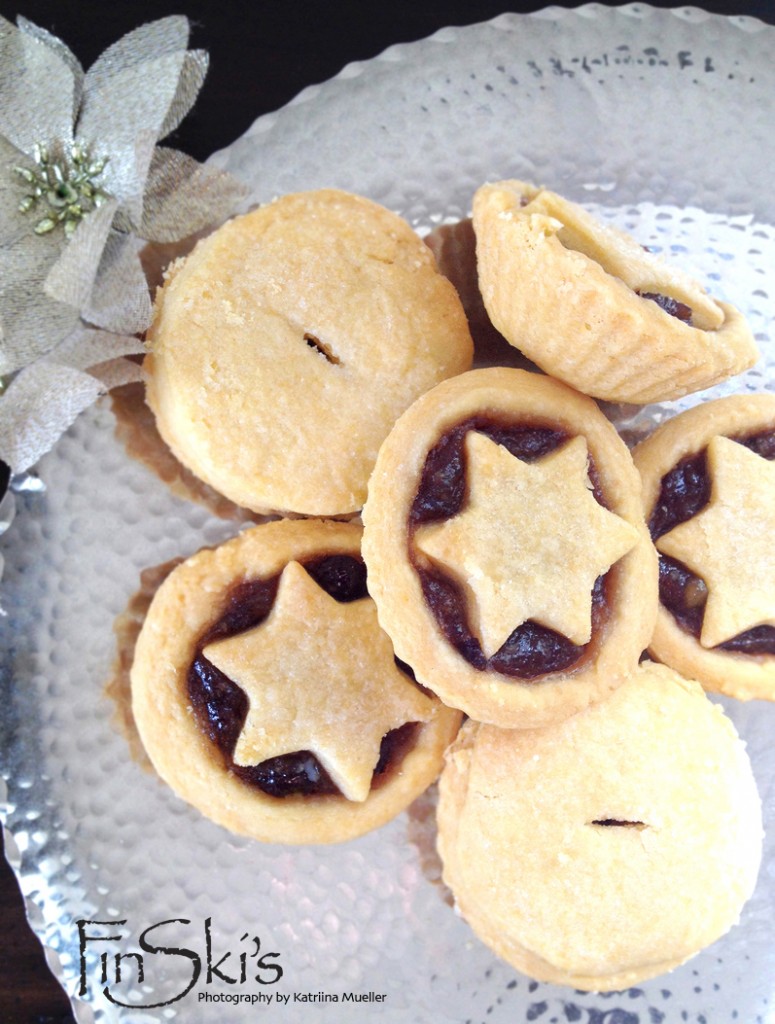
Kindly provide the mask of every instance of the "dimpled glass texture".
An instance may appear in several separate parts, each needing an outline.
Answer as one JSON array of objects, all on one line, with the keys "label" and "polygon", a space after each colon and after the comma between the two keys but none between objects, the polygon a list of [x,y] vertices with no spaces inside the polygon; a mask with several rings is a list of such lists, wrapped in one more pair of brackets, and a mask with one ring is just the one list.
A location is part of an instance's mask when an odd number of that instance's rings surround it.
[{"label": "dimpled glass texture", "polygon": [[[43,487],[17,487],[15,521],[1,539],[6,563],[2,587],[2,779],[7,849],[26,899],[29,916],[81,1024],[94,1022],[209,1021],[368,1022],[654,1024],[775,1021],[775,846],[767,839],[758,887],[737,928],[682,968],[625,992],[601,996],[529,981],[490,953],[450,908],[433,850],[432,795],[382,829],[343,846],[298,848],[264,845],[232,836],[187,806],[132,757],[103,689],[115,653],[113,622],[137,587],[139,570],[231,536],[239,527],[177,497],[117,444],[109,405],[103,403],[82,417],[37,469]],[[546,185],[580,202],[693,272],[717,295],[745,310],[765,356],[754,370],[710,392],[664,406],[614,410],[627,437],[636,438],[670,413],[715,395],[775,388],[771,331],[775,312],[775,199],[770,180],[774,164],[775,30],[751,19],[712,17],[692,7],[663,12],[638,3],[614,10],[593,3],[570,12],[554,8],[529,16],[504,15],[489,24],[443,30],[424,42],[393,47],[373,61],[348,66],[331,82],[308,89],[282,111],[260,118],[244,137],[211,159],[249,181],[252,202],[324,184],[362,193],[404,215],[421,233],[468,214],[474,189],[486,179],[516,177]],[[159,1009],[125,1009],[109,1001],[100,980],[100,951],[135,950],[142,928],[172,918],[157,941],[201,953],[202,973],[190,995]],[[775,705],[723,702],[748,744],[764,805],[765,824],[775,834]],[[214,961],[229,950],[232,977],[256,935],[263,951],[278,952],[285,974],[278,986],[207,980],[203,926],[210,918]],[[190,959],[148,956],[143,983],[123,982],[114,994],[134,1005],[169,1001],[191,978]],[[80,918],[123,922],[124,945],[91,944],[86,960],[86,993],[81,997],[76,923]],[[292,993],[384,992],[384,1002],[295,1004]],[[288,1006],[204,1001],[200,994],[260,993],[292,994]]]}]

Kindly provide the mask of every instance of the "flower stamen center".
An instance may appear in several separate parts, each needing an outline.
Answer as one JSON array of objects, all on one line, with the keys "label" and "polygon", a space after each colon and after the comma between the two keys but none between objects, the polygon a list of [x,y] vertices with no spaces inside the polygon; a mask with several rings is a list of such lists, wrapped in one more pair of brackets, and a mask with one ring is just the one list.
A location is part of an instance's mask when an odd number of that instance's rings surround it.
[{"label": "flower stamen center", "polygon": [[34,169],[18,166],[13,169],[29,189],[19,204],[19,212],[26,213],[35,210],[44,214],[34,227],[35,234],[44,235],[61,225],[69,238],[82,218],[102,204],[108,195],[97,182],[109,160],[106,156],[92,161],[88,147],[76,141],[65,155],[54,157],[43,144],[36,144],[33,151]]}]

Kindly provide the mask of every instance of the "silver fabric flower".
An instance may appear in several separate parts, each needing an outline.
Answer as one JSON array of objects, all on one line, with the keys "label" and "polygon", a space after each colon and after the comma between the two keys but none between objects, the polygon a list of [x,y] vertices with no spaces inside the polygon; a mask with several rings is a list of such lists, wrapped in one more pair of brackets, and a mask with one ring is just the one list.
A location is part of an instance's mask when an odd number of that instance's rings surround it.
[{"label": "silver fabric flower", "polygon": [[16,471],[25,470],[52,446],[77,415],[109,387],[139,377],[137,364],[121,357],[144,350],[139,337],[151,321],[151,298],[138,253],[146,242],[172,243],[225,219],[247,193],[231,176],[156,143],[175,129],[194,102],[208,68],[204,51],[188,50],[189,24],[185,17],[173,16],[139,27],[106,50],[86,73],[63,41],[20,17],[17,26],[0,17],[0,376],[14,375],[0,402],[0,457]]}]

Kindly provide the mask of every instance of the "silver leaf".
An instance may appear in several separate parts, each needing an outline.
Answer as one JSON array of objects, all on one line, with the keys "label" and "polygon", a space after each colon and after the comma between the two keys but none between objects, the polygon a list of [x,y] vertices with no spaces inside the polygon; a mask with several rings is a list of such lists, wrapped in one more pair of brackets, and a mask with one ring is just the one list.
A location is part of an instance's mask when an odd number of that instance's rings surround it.
[{"label": "silver leaf", "polygon": [[0,110],[0,133],[21,151],[31,154],[36,143],[41,142],[52,145],[57,141],[66,147],[72,140],[73,111],[76,89],[74,74],[67,60],[56,50],[34,36],[21,31],[3,18],[0,22],[0,94],[4,98]]},{"label": "silver leaf", "polygon": [[89,370],[90,374],[95,377],[102,383],[107,391],[125,384],[142,382],[144,378],[141,365],[135,362],[123,358],[111,360]]},{"label": "silver leaf", "polygon": [[229,174],[199,163],[180,151],[164,147],[157,147],[150,167],[140,234],[151,241],[171,242],[222,222],[234,212],[236,206],[247,194],[247,188]]},{"label": "silver leaf", "polygon": [[118,207],[118,201],[111,198],[81,220],[56,262],[51,268],[44,283],[44,290],[49,297],[68,304],[79,309],[88,303],[115,212]]},{"label": "silver leaf", "polygon": [[176,94],[173,99],[158,135],[160,140],[176,129],[193,105],[205,79],[209,63],[207,51],[197,50],[186,52],[180,75]]},{"label": "silver leaf", "polygon": [[17,24],[20,30],[26,34],[33,37],[51,49],[66,63],[73,75],[74,84],[73,93],[73,103],[71,121],[75,121],[81,101],[84,79],[84,71],[80,62],[62,40],[20,15],[17,19]]},{"label": "silver leaf", "polygon": [[96,378],[78,370],[41,360],[19,373],[0,400],[0,457],[16,472],[24,472],[51,448],[72,423],[79,413],[91,405],[104,390],[104,386]]},{"label": "silver leaf", "polygon": [[86,371],[96,366],[129,355],[145,354],[145,344],[134,335],[121,335],[83,327],[75,330],[48,355],[47,361]]},{"label": "silver leaf", "polygon": [[186,50],[189,37],[189,24],[186,16],[170,16],[141,26],[125,35],[103,52],[87,72],[86,81],[86,89],[100,91],[111,78],[124,70],[160,57]]},{"label": "silver leaf", "polygon": [[81,115],[77,127],[77,135],[89,148],[94,157],[108,155],[109,159],[102,176],[105,189],[127,206],[133,220],[141,216],[141,198],[154,145],[158,138],[167,112],[175,96],[185,52],[177,52],[122,69],[112,76],[102,78],[98,88],[91,88],[87,79]]},{"label": "silver leaf", "polygon": [[3,333],[0,345],[0,374],[7,374],[46,354],[60,340],[74,328],[79,319],[78,310],[50,298],[43,291],[43,283],[52,264],[61,250],[59,239],[31,234],[28,239],[0,251],[0,305]]},{"label": "silver leaf", "polygon": [[152,311],[149,291],[138,253],[140,243],[132,236],[112,231],[109,235],[90,300],[82,309],[83,318],[94,325],[118,334],[135,334],[144,331],[150,324]]},{"label": "silver leaf", "polygon": [[31,230],[34,223],[34,211],[24,215],[19,209],[19,204],[26,193],[23,181],[15,171],[17,166],[33,167],[31,161],[7,139],[0,135],[0,249],[5,249],[12,245],[22,236],[26,236]]}]

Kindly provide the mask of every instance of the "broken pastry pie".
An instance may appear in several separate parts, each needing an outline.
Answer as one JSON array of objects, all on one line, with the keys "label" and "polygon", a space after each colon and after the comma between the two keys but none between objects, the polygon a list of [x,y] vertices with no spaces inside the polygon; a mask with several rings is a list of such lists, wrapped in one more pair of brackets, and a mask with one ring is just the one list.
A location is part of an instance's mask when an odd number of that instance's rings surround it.
[{"label": "broken pastry pie", "polygon": [[472,343],[463,309],[453,286],[437,271],[432,252],[400,217],[370,201],[338,190],[327,189],[285,196],[227,223],[171,267],[157,296],[145,365],[148,400],[161,435],[178,459],[196,476],[241,507],[257,511],[323,516],[349,515],[361,509],[378,448],[399,414],[432,385],[471,366]]},{"label": "broken pastry pie", "polygon": [[644,511],[660,557],[660,606],[651,651],[654,657],[701,681],[708,689],[739,698],[775,699],[775,477],[775,395],[734,395],[702,404],[669,420],[636,448],[633,456],[643,478]]},{"label": "broken pastry pie", "polygon": [[593,991],[619,990],[675,968],[725,933],[736,921],[755,884],[762,850],[761,807],[748,756],[728,717],[705,697],[701,687],[663,666],[647,662],[608,699],[554,726],[530,731],[506,730],[468,721],[449,751],[439,785],[438,844],[445,879],[464,918],[487,945],[517,969],[536,979]]},{"label": "broken pastry pie", "polygon": [[754,365],[758,355],[750,329],[741,313],[731,305],[712,299],[697,281],[648,252],[625,233],[599,222],[583,208],[547,190],[512,180],[483,185],[474,196],[473,213],[480,287],[487,311],[495,327],[515,346],[548,373],[589,395],[617,402],[644,403],[673,399],[711,386]]},{"label": "broken pastry pie", "polygon": [[360,552],[361,528],[351,524],[314,521],[280,521],[253,528],[217,548],[200,552],[177,567],[158,589],[139,638],[132,670],[133,711],[143,743],[157,771],[179,795],[227,829],[269,842],[326,843],[350,839],[380,825],[399,813],[437,777],[444,749],[456,733],[461,717],[416,685],[407,667],[396,661],[388,636],[379,628]]},{"label": "broken pastry pie", "polygon": [[508,727],[532,728],[564,717],[605,696],[628,676],[649,641],[656,612],[656,563],[640,509],[639,480],[626,447],[592,401],[548,377],[515,369],[491,368],[472,371],[438,386],[415,403],[398,422],[380,451],[364,513],[364,555],[369,568],[370,590],[399,657],[411,665],[421,683],[474,718]]}]

